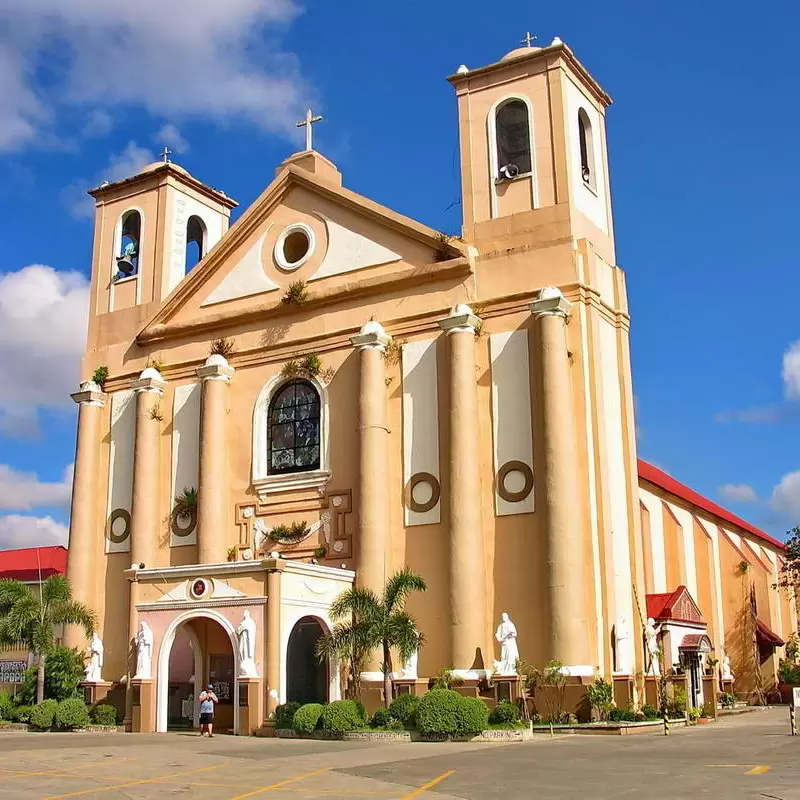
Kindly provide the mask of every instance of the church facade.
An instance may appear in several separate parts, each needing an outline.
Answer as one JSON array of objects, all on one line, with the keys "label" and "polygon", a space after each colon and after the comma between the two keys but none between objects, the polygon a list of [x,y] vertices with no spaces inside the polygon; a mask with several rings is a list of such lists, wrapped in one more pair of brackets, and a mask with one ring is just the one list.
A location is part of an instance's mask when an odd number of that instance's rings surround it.
[{"label": "church facade", "polygon": [[[129,728],[146,732],[192,722],[191,696],[207,681],[218,687],[220,723],[244,734],[258,731],[280,702],[339,697],[338,665],[317,662],[315,642],[331,626],[330,603],[353,583],[381,591],[388,576],[405,565],[426,578],[429,589],[409,602],[425,638],[415,667],[420,682],[449,666],[479,692],[499,652],[493,631],[504,611],[512,615],[523,659],[539,664],[556,658],[579,686],[601,674],[628,688],[648,670],[705,670],[711,656],[726,657],[743,693],[774,677],[783,642],[796,625],[794,602],[774,589],[783,546],[636,457],[626,278],[616,263],[604,122],[611,99],[565,44],[556,39],[549,47],[524,47],[483,68],[461,67],[453,77],[460,139],[463,225],[460,237],[445,236],[347,189],[336,166],[311,147],[284,160],[264,193],[228,228],[234,201],[167,160],[93,191],[96,207],[89,331],[81,386],[68,570],[77,597],[97,609],[104,648],[102,679],[88,688],[94,699],[107,695],[125,707]],[[646,664],[648,616],[666,654],[661,665]],[[363,677],[378,693],[382,677],[377,659]],[[86,647],[80,631],[68,630],[71,644]]]}]

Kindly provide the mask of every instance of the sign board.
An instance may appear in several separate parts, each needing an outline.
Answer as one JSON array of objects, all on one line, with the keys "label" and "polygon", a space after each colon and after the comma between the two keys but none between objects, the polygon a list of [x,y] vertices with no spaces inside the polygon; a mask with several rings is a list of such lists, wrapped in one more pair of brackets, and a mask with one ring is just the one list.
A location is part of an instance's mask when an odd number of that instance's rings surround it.
[{"label": "sign board", "polygon": [[795,708],[800,707],[800,686],[798,687],[793,687],[792,690],[793,695],[792,696],[792,704]]},{"label": "sign board", "polygon": [[0,660],[0,684],[19,684],[23,683],[24,677],[24,673],[28,665],[26,660]]}]

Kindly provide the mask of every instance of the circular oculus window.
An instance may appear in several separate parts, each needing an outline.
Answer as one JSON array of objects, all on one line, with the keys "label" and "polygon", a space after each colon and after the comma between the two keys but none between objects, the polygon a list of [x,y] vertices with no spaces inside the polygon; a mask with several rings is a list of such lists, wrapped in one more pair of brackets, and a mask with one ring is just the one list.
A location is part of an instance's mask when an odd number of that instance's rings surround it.
[{"label": "circular oculus window", "polygon": [[202,578],[197,578],[190,585],[190,593],[193,598],[200,599],[206,596],[211,592],[212,586],[211,582],[209,580]]},{"label": "circular oculus window", "polygon": [[296,223],[286,228],[279,236],[274,249],[274,257],[277,264],[281,269],[288,271],[294,271],[304,264],[313,253],[315,246],[315,234],[309,226],[303,223]]}]

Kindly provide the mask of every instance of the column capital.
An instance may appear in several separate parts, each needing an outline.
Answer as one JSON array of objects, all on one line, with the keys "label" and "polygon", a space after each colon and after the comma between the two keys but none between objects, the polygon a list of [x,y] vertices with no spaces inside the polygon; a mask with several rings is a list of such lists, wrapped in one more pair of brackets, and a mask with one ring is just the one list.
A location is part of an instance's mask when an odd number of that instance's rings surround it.
[{"label": "column capital", "polygon": [[531,312],[537,319],[546,316],[560,316],[568,321],[570,319],[572,311],[572,304],[565,298],[560,290],[555,287],[545,287],[540,290],[538,299],[532,302],[529,307]]},{"label": "column capital", "polygon": [[458,304],[453,306],[448,316],[438,321],[438,325],[449,335],[456,333],[470,333],[474,335],[479,331],[482,324],[481,320],[467,304]]},{"label": "column capital", "polygon": [[203,366],[197,369],[197,376],[203,380],[209,380],[229,382],[235,373],[235,369],[231,367],[226,358],[222,355],[217,353],[209,356],[206,360]]},{"label": "column capital", "polygon": [[140,374],[140,378],[132,383],[132,389],[137,393],[153,393],[162,395],[166,386],[166,382],[161,375],[158,370],[153,367],[148,367]]},{"label": "column capital", "polygon": [[383,352],[391,341],[392,337],[386,333],[382,325],[378,322],[374,320],[368,320],[361,328],[359,333],[350,339],[352,346],[362,350],[367,349],[376,349]]},{"label": "column capital", "polygon": [[107,396],[96,382],[90,380],[80,384],[79,391],[70,395],[72,399],[76,404],[103,407],[105,404]]}]

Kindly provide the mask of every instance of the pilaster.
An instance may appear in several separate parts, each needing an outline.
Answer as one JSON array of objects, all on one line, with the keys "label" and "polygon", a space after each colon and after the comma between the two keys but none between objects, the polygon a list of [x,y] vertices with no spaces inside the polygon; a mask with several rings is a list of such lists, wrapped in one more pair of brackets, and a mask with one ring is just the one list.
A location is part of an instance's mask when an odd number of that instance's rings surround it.
[{"label": "pilaster", "polygon": [[446,332],[449,343],[449,473],[450,607],[451,657],[457,673],[465,678],[485,677],[486,664],[491,661],[491,652],[485,649],[487,645],[486,586],[483,533],[481,515],[481,489],[479,468],[478,431],[479,426],[475,352],[475,338],[482,322],[467,305],[458,305],[438,324]]},{"label": "pilaster", "polygon": [[265,671],[266,687],[266,719],[271,720],[280,701],[281,669],[281,649],[280,642],[281,638],[280,623],[281,601],[281,586],[282,574],[285,568],[285,561],[279,558],[266,562],[267,576],[266,642],[266,667]]},{"label": "pilaster", "polygon": [[[99,452],[101,437],[101,423],[107,396],[96,382],[88,381],[81,384],[79,391],[70,396],[79,405],[76,454],[72,492],[67,573],[72,589],[74,599],[96,609],[95,553],[96,547],[95,538],[98,534],[98,523],[96,511],[96,495]],[[65,626],[65,645],[83,650],[87,644],[84,630],[79,626]]]},{"label": "pilaster", "polygon": [[218,563],[225,561],[227,540],[228,482],[227,424],[227,392],[234,370],[221,354],[212,354],[196,372],[202,383],[199,460],[198,512],[197,531],[198,564]]}]

